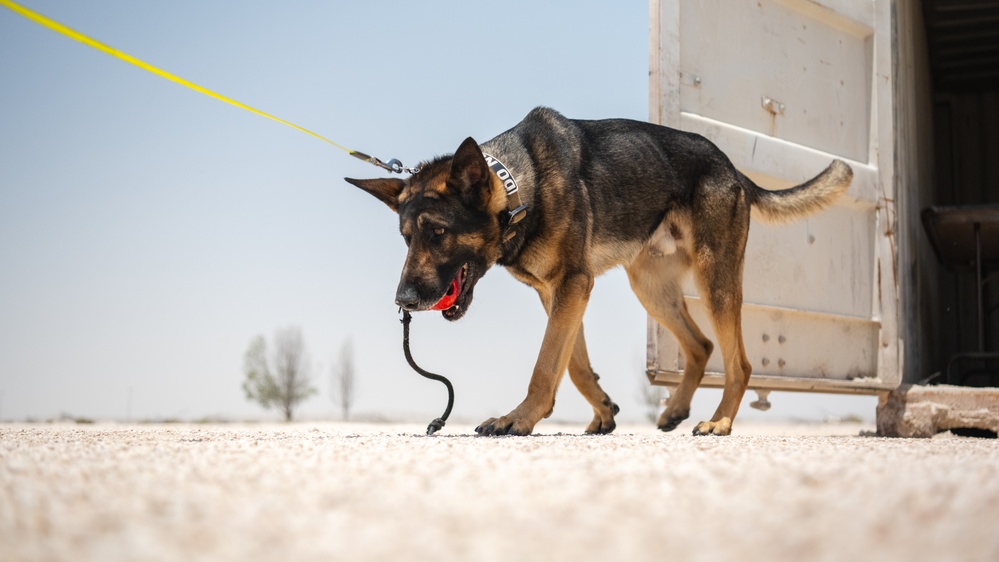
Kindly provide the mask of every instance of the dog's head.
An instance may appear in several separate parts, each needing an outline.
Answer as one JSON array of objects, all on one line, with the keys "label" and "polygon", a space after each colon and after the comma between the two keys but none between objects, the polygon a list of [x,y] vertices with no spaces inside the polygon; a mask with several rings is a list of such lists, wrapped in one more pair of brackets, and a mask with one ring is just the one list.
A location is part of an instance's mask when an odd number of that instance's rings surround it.
[{"label": "dog's head", "polygon": [[421,165],[419,171],[406,179],[389,178],[362,180],[344,178],[349,182],[373,195],[399,214],[401,232],[409,249],[396,294],[396,304],[410,311],[441,310],[444,318],[453,321],[463,316],[470,305],[475,284],[500,257],[501,229],[500,216],[506,207],[506,192],[490,170],[476,142],[470,137],[463,142],[453,156],[443,157]]}]

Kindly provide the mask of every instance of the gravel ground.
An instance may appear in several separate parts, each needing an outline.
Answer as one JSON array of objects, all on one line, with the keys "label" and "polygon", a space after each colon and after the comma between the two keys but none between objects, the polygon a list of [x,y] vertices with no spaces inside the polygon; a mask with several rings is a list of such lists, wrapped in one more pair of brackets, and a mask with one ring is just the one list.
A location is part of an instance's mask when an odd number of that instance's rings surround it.
[{"label": "gravel ground", "polygon": [[582,426],[540,425],[536,436],[489,438],[447,432],[472,430],[459,424],[434,437],[422,436],[422,426],[303,423],[287,425],[0,425],[0,560],[133,561],[490,560],[796,560],[999,560],[999,447],[996,440],[965,438],[944,434],[925,440],[896,440],[865,436],[872,428],[850,425],[739,425],[731,437],[692,437],[684,424],[680,433],[662,434],[649,427],[621,427],[611,436],[582,436]]}]

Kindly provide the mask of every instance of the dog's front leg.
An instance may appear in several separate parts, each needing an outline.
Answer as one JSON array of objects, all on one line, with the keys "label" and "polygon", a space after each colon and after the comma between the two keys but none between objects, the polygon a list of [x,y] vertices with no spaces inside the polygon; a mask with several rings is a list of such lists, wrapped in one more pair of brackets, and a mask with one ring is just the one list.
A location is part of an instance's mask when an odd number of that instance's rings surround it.
[{"label": "dog's front leg", "polygon": [[579,273],[565,276],[562,282],[556,285],[549,300],[541,291],[550,314],[541,348],[530,382],[527,396],[522,403],[504,417],[487,419],[475,429],[481,435],[529,435],[537,422],[551,414],[558,385],[567,367],[593,284],[593,275]]}]

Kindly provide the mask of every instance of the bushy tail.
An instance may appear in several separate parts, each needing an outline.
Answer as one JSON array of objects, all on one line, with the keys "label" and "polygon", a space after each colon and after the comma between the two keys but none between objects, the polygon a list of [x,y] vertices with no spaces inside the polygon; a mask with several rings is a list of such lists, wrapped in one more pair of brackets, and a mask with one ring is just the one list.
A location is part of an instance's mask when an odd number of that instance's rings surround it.
[{"label": "bushy tail", "polygon": [[812,179],[798,186],[784,190],[770,191],[759,187],[743,176],[750,202],[760,218],[767,222],[774,223],[790,222],[814,213],[829,205],[850,186],[854,173],[848,164],[840,160],[834,160],[824,171]]}]

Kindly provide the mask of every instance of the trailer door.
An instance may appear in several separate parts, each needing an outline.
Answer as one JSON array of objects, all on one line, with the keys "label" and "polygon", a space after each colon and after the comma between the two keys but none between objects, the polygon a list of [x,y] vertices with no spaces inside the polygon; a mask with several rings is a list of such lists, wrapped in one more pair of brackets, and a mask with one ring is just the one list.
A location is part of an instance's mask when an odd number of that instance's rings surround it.
[{"label": "trailer door", "polygon": [[[897,286],[894,255],[891,23],[889,0],[701,0],[693,1],[651,0],[650,117],[653,122],[701,134],[717,144],[747,176],[766,189],[779,189],[798,184],[822,171],[834,157],[846,160],[855,172],[852,188],[832,207],[802,222],[775,226],[752,222],[744,269],[743,335],[752,366],[751,388],[871,393],[897,387],[901,377],[901,351],[897,328]],[[684,357],[671,333],[649,318],[649,377],[658,384],[677,385],[684,369]],[[717,341],[691,278],[684,285],[690,312],[709,339]],[[703,384],[721,387],[723,363],[719,353],[712,354]]]}]

